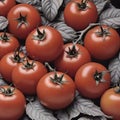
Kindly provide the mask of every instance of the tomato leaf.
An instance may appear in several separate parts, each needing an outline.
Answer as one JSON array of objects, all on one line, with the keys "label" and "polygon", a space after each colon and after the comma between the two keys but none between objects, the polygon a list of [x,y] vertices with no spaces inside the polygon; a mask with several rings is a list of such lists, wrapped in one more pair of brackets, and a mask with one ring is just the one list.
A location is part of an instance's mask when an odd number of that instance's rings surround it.
[{"label": "tomato leaf", "polygon": [[57,116],[57,118],[60,120],[64,120],[62,119],[66,120],[70,120],[74,118],[75,118],[81,114],[87,115],[95,118],[96,117],[104,117],[102,118],[109,117],[105,115],[100,109],[100,107],[96,106],[91,100],[82,98],[82,97],[78,95],[75,99],[72,105],[71,105],[66,109],[62,111],[58,111],[56,112]]},{"label": "tomato leaf", "polygon": [[44,15],[49,21],[53,21],[57,15],[58,13],[58,11],[61,6],[63,2],[63,0],[43,0],[41,1],[42,7],[42,11]]},{"label": "tomato leaf", "polygon": [[47,109],[41,105],[38,99],[32,102],[29,102],[26,107],[26,114],[33,120],[57,120],[52,113],[53,113],[53,112]]},{"label": "tomato leaf", "polygon": [[103,12],[102,13],[99,17],[99,22],[110,26],[114,28],[119,28],[120,26],[120,9],[112,8],[108,8],[110,9],[107,9]]},{"label": "tomato leaf", "polygon": [[8,25],[8,21],[7,18],[3,17],[5,16],[0,16],[0,30],[4,30]]},{"label": "tomato leaf", "polygon": [[118,55],[118,56],[110,61],[109,66],[108,64],[108,68],[111,73],[111,80],[113,84],[114,85],[115,85],[120,82],[120,51]]},{"label": "tomato leaf", "polygon": [[74,29],[68,26],[63,22],[58,22],[51,25],[60,32],[64,40],[64,42],[68,42],[73,41],[76,37],[76,33]]}]

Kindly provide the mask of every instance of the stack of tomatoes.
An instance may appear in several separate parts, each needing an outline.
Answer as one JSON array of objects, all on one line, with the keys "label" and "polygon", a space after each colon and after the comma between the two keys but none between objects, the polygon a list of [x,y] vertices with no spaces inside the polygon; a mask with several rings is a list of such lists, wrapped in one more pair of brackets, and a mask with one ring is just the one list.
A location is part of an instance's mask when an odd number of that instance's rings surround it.
[{"label": "stack of tomatoes", "polygon": [[[108,60],[112,58],[119,52],[120,48],[120,39],[119,35],[116,30],[106,25],[102,25],[91,28],[85,35],[84,40],[84,46],[75,41],[72,43],[64,43],[61,34],[54,28],[50,26],[46,26],[42,25],[40,13],[32,6],[27,4],[17,4],[16,6],[15,0],[5,0],[0,2],[0,15],[6,16],[9,22],[8,31],[0,31],[0,74],[8,84],[13,84],[14,86],[0,86],[0,120],[17,120],[23,115],[25,108],[26,103],[25,96],[28,95],[37,95],[41,104],[48,108],[55,110],[66,108],[68,106],[74,101],[75,95],[76,90],[84,97],[92,99],[100,98],[101,108],[105,114],[113,116],[116,119],[120,117],[119,111],[120,105],[120,88],[117,87],[117,93],[115,93],[113,88],[110,89],[110,73],[104,65],[103,65],[98,61]],[[68,3],[64,10],[64,15],[65,23],[77,31],[85,29],[90,23],[98,22],[97,21],[98,16],[96,7],[93,2],[86,0],[73,0]],[[21,45],[25,45],[26,53],[20,49]],[[3,8],[10,4],[7,9]],[[109,109],[111,105],[113,110]],[[54,70],[50,65],[54,66]],[[6,115],[7,111],[10,113]]]}]

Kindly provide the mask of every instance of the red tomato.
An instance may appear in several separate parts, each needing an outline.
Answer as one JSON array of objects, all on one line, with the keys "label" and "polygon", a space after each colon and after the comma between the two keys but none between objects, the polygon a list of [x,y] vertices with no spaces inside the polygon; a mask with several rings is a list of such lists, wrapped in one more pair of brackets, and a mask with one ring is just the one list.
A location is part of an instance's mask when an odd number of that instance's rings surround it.
[{"label": "red tomato", "polygon": [[19,64],[19,63],[23,61],[23,58],[26,56],[22,53],[17,51],[13,52],[7,54],[1,59],[0,64],[0,73],[4,79],[8,82],[12,82],[12,72],[13,68]]},{"label": "red tomato", "polygon": [[80,66],[86,63],[91,61],[91,58],[89,53],[87,49],[81,45],[79,44],[75,44],[75,45],[72,43],[68,43],[64,45],[64,51],[55,61],[55,68],[60,71],[65,72],[69,75],[74,78],[76,72],[79,68]]},{"label": "red tomato", "polygon": [[48,61],[52,61],[58,57],[61,53],[63,50],[63,40],[61,34],[55,29],[49,26],[43,26],[39,27],[39,28],[32,31],[27,38],[25,45],[26,45],[26,49],[28,53],[29,56],[33,59],[38,60],[42,62]]},{"label": "red tomato", "polygon": [[9,86],[0,86],[0,120],[17,120],[22,117],[23,114],[25,110],[25,107],[26,103],[24,95],[17,89]]},{"label": "red tomato", "polygon": [[25,94],[29,95],[33,95],[36,94],[36,87],[38,82],[41,77],[47,73],[47,70],[43,64],[37,61],[35,61],[29,60],[25,62],[23,63],[25,64],[21,63],[13,69],[12,76],[12,80],[14,84],[16,87],[17,88]]},{"label": "red tomato", "polygon": [[6,17],[9,11],[12,7],[16,5],[16,1],[14,0],[0,0],[0,16],[5,16]]},{"label": "red tomato", "polygon": [[[120,92],[120,88],[116,88],[118,87],[114,88],[111,88],[105,91],[105,92],[102,96],[100,101],[100,105],[102,110],[106,115],[113,116],[114,120],[119,120],[120,118],[120,93],[118,92]],[[115,89],[119,89],[119,91],[116,92]]]},{"label": "red tomato", "polygon": [[75,76],[75,83],[78,90],[80,94],[87,98],[94,98],[92,99],[98,98],[103,94],[105,90],[107,90],[110,86],[110,74],[104,66],[98,63],[92,62],[88,62],[90,63],[87,63],[80,67],[77,72]]},{"label": "red tomato", "polygon": [[98,16],[97,9],[95,5],[92,1],[88,0],[71,0],[66,6],[64,10],[64,18],[67,25],[75,29],[76,30],[82,30],[86,28],[90,23],[93,23],[97,21]]},{"label": "red tomato", "polygon": [[38,84],[37,87],[37,95],[41,103],[42,104],[48,108],[56,110],[54,109],[61,109],[66,107],[73,101],[75,94],[75,85],[73,81],[67,74],[60,72],[49,72],[40,79]]},{"label": "red tomato", "polygon": [[2,32],[0,32],[0,59],[6,54],[10,52],[14,51],[19,47],[19,43],[17,39],[15,37],[8,33]]},{"label": "red tomato", "polygon": [[110,26],[106,26],[102,25],[104,26],[99,27],[101,26],[97,26],[89,30],[85,36],[84,40],[84,44],[85,46],[94,58],[101,60],[107,60],[115,56],[120,49],[120,37],[118,33],[114,29],[109,27]]},{"label": "red tomato", "polygon": [[15,6],[9,11],[9,12],[7,17],[9,22],[8,28],[10,32],[16,36],[17,38],[25,40],[28,34],[34,29],[38,26],[41,25],[41,18],[39,13],[33,6],[26,4],[19,4]]}]

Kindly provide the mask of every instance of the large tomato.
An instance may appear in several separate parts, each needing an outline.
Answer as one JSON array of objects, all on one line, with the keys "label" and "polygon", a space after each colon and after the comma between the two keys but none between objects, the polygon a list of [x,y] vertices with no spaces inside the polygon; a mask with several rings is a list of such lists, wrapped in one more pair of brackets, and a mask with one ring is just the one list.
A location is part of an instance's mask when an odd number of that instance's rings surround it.
[{"label": "large tomato", "polygon": [[110,86],[110,74],[106,68],[102,65],[98,63],[92,62],[88,62],[90,63],[87,63],[80,67],[77,72],[75,76],[75,83],[78,90],[80,94],[87,98],[93,98],[91,99],[98,98],[106,91],[104,90],[107,90]]},{"label": "large tomato", "polygon": [[61,109],[66,107],[73,101],[75,94],[75,85],[73,81],[67,74],[60,72],[49,72],[40,79],[37,86],[37,95],[41,103],[42,104],[48,108],[56,110],[54,109]]},{"label": "large tomato", "polygon": [[114,87],[116,88],[111,88],[106,91],[105,92],[102,96],[100,101],[100,105],[103,112],[108,115],[111,116],[113,116],[114,120],[119,120],[120,118],[120,88],[118,87]]},{"label": "large tomato", "polygon": [[15,6],[9,11],[9,12],[7,17],[9,22],[8,28],[9,32],[10,32],[16,36],[16,37],[20,39],[25,40],[28,34],[34,29],[38,26],[41,25],[41,18],[39,13],[33,6],[26,4],[19,4]]},{"label": "large tomato", "polygon": [[14,51],[19,47],[19,43],[17,39],[15,37],[8,33],[2,32],[0,32],[0,59],[6,54],[10,52]]},{"label": "large tomato", "polygon": [[97,21],[98,15],[97,10],[95,5],[92,1],[88,0],[71,0],[66,6],[64,10],[64,18],[67,25],[75,29],[76,30],[82,30],[86,28],[90,23],[93,23]]},{"label": "large tomato", "polygon": [[17,120],[22,117],[23,114],[25,110],[26,101],[24,95],[17,89],[13,87],[7,86],[0,86],[0,120]]},{"label": "large tomato", "polygon": [[61,53],[63,50],[63,40],[61,34],[55,29],[49,26],[42,26],[32,31],[27,38],[26,42],[25,44],[28,55],[33,59],[38,60],[42,62],[48,61],[52,61],[58,57]]},{"label": "large tomato", "polygon": [[16,88],[17,88],[25,94],[30,95],[36,94],[36,87],[38,82],[41,77],[47,73],[47,70],[43,64],[37,61],[28,60],[23,63],[21,63],[13,69],[12,76],[12,80]]},{"label": "large tomato", "polygon": [[0,16],[5,16],[6,17],[9,11],[12,7],[16,5],[16,1],[14,0],[0,0]]},{"label": "large tomato", "polygon": [[97,26],[89,30],[86,34],[84,40],[84,44],[85,46],[94,58],[101,60],[107,60],[115,56],[120,49],[120,37],[118,33],[114,29],[109,27],[110,26],[101,25],[103,26]]},{"label": "large tomato", "polygon": [[25,57],[25,56],[22,52],[16,51],[14,52],[12,52],[5,55],[0,61],[0,73],[4,79],[8,82],[12,82],[12,71],[16,65],[17,66],[20,62],[24,62],[23,61]]},{"label": "large tomato", "polygon": [[74,78],[76,72],[79,68],[80,66],[86,63],[91,61],[91,58],[89,53],[87,49],[81,45],[79,44],[75,44],[75,45],[72,43],[68,43],[64,45],[64,51],[55,61],[55,65],[56,69],[60,71],[65,72],[69,75]]}]

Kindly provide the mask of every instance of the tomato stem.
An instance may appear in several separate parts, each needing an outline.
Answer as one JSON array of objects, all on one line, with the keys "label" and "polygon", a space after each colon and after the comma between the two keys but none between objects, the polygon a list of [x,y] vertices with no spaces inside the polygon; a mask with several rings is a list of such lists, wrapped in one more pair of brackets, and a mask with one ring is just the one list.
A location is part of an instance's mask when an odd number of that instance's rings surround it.
[{"label": "tomato stem", "polygon": [[45,39],[46,35],[45,31],[44,29],[42,33],[37,27],[37,35],[33,36],[34,39],[39,41],[43,41]]},{"label": "tomato stem", "polygon": [[73,44],[72,48],[68,47],[68,51],[64,51],[68,54],[68,57],[73,58],[78,56],[79,52],[79,50],[77,50],[75,45],[77,45],[73,43]]},{"label": "tomato stem", "polygon": [[44,63],[46,67],[47,67],[50,72],[55,72],[55,69],[51,67],[49,63],[47,62]]},{"label": "tomato stem", "polygon": [[9,37],[6,33],[6,31],[4,31],[4,33],[0,36],[0,40],[5,41],[3,42],[8,42],[9,41]]},{"label": "tomato stem", "polygon": [[65,82],[63,80],[64,74],[60,75],[62,76],[58,76],[56,72],[55,73],[53,79],[51,76],[50,78],[53,83],[60,85],[61,85]]},{"label": "tomato stem", "polygon": [[15,88],[13,88],[10,86],[7,88],[0,87],[0,93],[6,96],[12,96],[14,93]]},{"label": "tomato stem", "polygon": [[77,1],[78,8],[81,10],[86,10],[84,9],[88,8],[87,3],[88,0],[82,0],[81,3],[78,3]]}]

